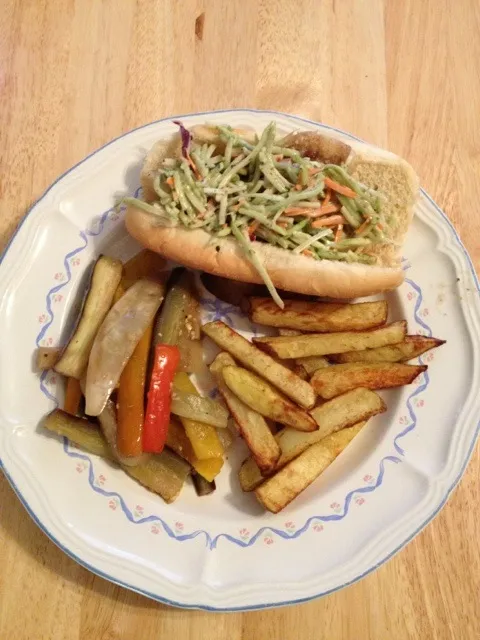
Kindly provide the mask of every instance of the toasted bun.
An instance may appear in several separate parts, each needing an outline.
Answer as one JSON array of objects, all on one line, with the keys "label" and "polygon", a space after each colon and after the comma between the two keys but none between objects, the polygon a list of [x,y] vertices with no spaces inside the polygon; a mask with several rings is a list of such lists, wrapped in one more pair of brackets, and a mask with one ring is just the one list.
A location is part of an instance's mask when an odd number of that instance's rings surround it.
[{"label": "toasted bun", "polygon": [[[371,150],[368,146],[358,143],[340,146],[327,140],[323,135],[309,132],[308,137],[298,134],[290,140],[292,148],[298,140],[299,150],[307,156],[305,146],[317,159],[336,153],[348,154],[349,169],[356,178],[368,186],[377,187],[387,195],[386,212],[393,220],[390,238],[395,244],[381,245],[377,248],[378,265],[367,265],[324,260],[320,261],[260,242],[254,242],[253,247],[277,288],[304,294],[346,299],[375,294],[396,288],[403,282],[403,273],[400,267],[399,245],[403,240],[413,214],[413,207],[418,190],[418,180],[410,165],[395,155],[385,151]],[[260,277],[235,240],[231,238],[216,239],[202,229],[190,230],[180,226],[165,227],[157,224],[154,216],[130,204],[125,219],[128,232],[143,245],[171,260],[192,268],[235,280],[254,283],[263,283]],[[142,174],[142,184],[147,202],[154,199],[153,180],[156,170],[164,158],[176,156],[180,150],[178,138],[170,141],[157,143],[147,157]],[[213,127],[198,127],[192,131],[195,138],[217,145]],[[318,153],[315,149],[316,140],[318,148]]]}]

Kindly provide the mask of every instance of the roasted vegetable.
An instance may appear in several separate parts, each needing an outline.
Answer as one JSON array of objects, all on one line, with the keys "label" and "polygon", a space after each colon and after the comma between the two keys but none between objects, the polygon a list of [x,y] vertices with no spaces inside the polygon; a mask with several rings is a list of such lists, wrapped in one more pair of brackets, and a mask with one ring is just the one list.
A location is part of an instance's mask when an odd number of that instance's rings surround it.
[{"label": "roasted vegetable", "polygon": [[125,291],[133,284],[140,279],[148,278],[158,280],[164,284],[169,274],[165,269],[167,263],[165,259],[157,253],[144,248],[132,258],[124,264],[123,271],[122,284]]},{"label": "roasted vegetable", "polygon": [[246,367],[263,377],[290,398],[305,408],[312,408],[315,402],[315,392],[310,385],[281,364],[277,362],[267,354],[263,353],[239,334],[222,322],[216,321],[204,325],[202,329],[216,344],[229,353]]},{"label": "roasted vegetable", "polygon": [[[192,445],[186,434],[184,427],[179,423],[178,419],[172,416],[170,422],[167,434],[167,438],[166,445],[181,457],[191,464],[195,471],[203,476],[209,483],[215,478],[223,467],[224,462],[222,457],[218,457],[200,460],[195,456]],[[222,430],[223,433],[228,430]]]},{"label": "roasted vegetable", "polygon": [[[122,467],[128,474],[150,490],[158,494],[168,503],[173,502],[178,496],[191,470],[190,465],[170,451],[165,450],[162,454],[148,457],[146,461],[134,467]],[[50,431],[66,437],[74,444],[82,448],[89,453],[109,459],[114,461],[112,451],[101,433],[95,425],[82,419],[71,416],[61,410],[57,409],[46,417],[44,424],[45,428]]]},{"label": "roasted vegetable", "polygon": [[351,363],[334,365],[325,369],[317,370],[312,379],[312,383],[322,398],[329,399],[357,387],[363,387],[369,389],[385,389],[410,384],[418,375],[426,370],[427,366],[419,366],[396,363]]},{"label": "roasted vegetable", "polygon": [[141,338],[147,329],[163,299],[164,287],[158,283],[148,280],[140,280],[131,286],[128,290],[109,312],[102,324],[95,338],[88,364],[86,384],[86,414],[94,416],[100,414],[104,407],[108,398],[119,381],[122,372]]},{"label": "roasted vegetable", "polygon": [[329,356],[330,360],[335,363],[366,362],[404,362],[414,358],[433,348],[436,348],[446,342],[442,340],[417,335],[405,336],[404,341],[397,344],[377,348],[358,351],[353,351]]},{"label": "roasted vegetable", "polygon": [[356,331],[374,328],[384,324],[387,320],[388,306],[386,301],[367,302],[352,304],[317,302],[308,302],[297,300],[285,301],[284,310],[280,309],[271,298],[258,298],[252,297],[248,299],[250,319],[254,322],[273,327],[286,327],[303,331],[322,332]]},{"label": "roasted vegetable", "polygon": [[209,495],[215,491],[216,489],[215,481],[212,480],[211,482],[207,481],[203,476],[197,473],[193,473],[192,476],[193,483],[197,494],[200,497],[204,496]]},{"label": "roasted vegetable", "polygon": [[380,396],[374,392],[367,389],[359,388],[347,392],[317,407],[310,412],[312,416],[318,424],[320,432],[324,437],[334,432],[362,421],[366,420],[375,415],[386,411],[386,405]]},{"label": "roasted vegetable", "polygon": [[[184,417],[181,417],[180,420],[191,443],[196,457],[200,460],[207,460],[211,458],[223,458],[223,448],[219,439],[216,429],[206,423]],[[179,392],[190,394],[198,393],[193,384],[186,373],[178,373],[175,378],[174,383],[174,389]]]},{"label": "roasted vegetable", "polygon": [[38,347],[36,354],[36,366],[39,371],[49,370],[49,369],[53,368],[58,361],[61,355],[61,349],[56,347]]},{"label": "roasted vegetable", "polygon": [[102,412],[98,417],[98,419],[103,435],[111,450],[114,459],[124,466],[134,466],[146,462],[148,455],[141,452],[135,456],[123,456],[118,447],[118,435],[117,414],[114,403],[110,400],[108,400],[105,407]]},{"label": "roasted vegetable", "polygon": [[258,500],[271,512],[278,513],[314,481],[348,445],[359,431],[353,428],[333,435],[311,446],[285,466],[273,476],[256,488],[255,493]]},{"label": "roasted vegetable", "polygon": [[151,322],[137,345],[132,355],[128,361],[120,377],[117,398],[117,443],[119,452],[123,457],[138,456],[143,452],[142,438],[145,415],[145,390],[148,362],[153,326]]},{"label": "roasted vegetable", "polygon": [[223,371],[226,366],[231,366],[235,364],[233,358],[227,353],[223,352],[219,354],[211,365],[210,369],[220,392],[230,411],[242,436],[259,467],[265,472],[274,468],[280,455],[280,449],[265,419],[256,411],[252,409],[243,402],[231,391],[223,378]]},{"label": "roasted vegetable", "polygon": [[270,385],[259,377],[245,369],[234,366],[225,366],[222,371],[223,378],[229,389],[243,402],[252,409],[264,416],[302,431],[315,431],[318,427],[309,414],[283,396]]},{"label": "roasted vegetable", "polygon": [[175,345],[180,349],[180,360],[179,371],[190,373],[200,373],[204,367],[203,362],[203,355],[200,338],[199,311],[199,304],[195,293],[194,278],[192,272],[182,271],[180,275],[177,271],[173,276],[174,282],[169,290],[155,325],[153,341],[155,345],[159,343]]},{"label": "roasted vegetable", "polygon": [[171,394],[174,377],[179,363],[180,355],[177,346],[156,344],[146,411],[142,439],[143,451],[159,454],[163,449],[167,438],[167,434],[170,417],[170,411],[172,399]]},{"label": "roasted vegetable", "polygon": [[361,350],[399,343],[404,340],[406,333],[406,321],[400,321],[380,328],[369,331],[343,332],[336,333],[310,334],[298,336],[285,336],[261,338],[254,338],[255,345],[276,357],[289,359],[310,356],[318,356],[341,353],[353,350]]},{"label": "roasted vegetable", "polygon": [[64,410],[68,413],[72,415],[78,415],[82,398],[82,390],[79,381],[75,378],[69,378],[67,380],[65,390]]},{"label": "roasted vegetable", "polygon": [[172,395],[172,413],[180,417],[185,418],[220,428],[226,428],[228,423],[228,413],[224,407],[218,403],[208,398],[201,397],[196,393],[187,393],[174,388]]},{"label": "roasted vegetable", "polygon": [[122,262],[102,255],[97,261],[94,268],[89,291],[76,329],[55,368],[57,372],[68,377],[80,378],[86,370],[91,349],[98,331],[111,306],[117,288],[120,282],[122,274]]}]

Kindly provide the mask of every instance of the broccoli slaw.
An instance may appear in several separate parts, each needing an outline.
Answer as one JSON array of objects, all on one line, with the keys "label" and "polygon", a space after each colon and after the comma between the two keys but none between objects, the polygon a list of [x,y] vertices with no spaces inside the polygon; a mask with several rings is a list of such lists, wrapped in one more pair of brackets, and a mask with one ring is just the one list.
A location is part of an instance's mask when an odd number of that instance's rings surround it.
[{"label": "broccoli slaw", "polygon": [[238,243],[259,274],[279,306],[283,304],[264,266],[255,251],[253,241],[260,241],[317,260],[333,260],[351,263],[376,264],[377,257],[368,252],[369,247],[389,242],[385,234],[387,224],[382,211],[382,194],[360,183],[351,176],[345,166],[324,163],[304,157],[295,149],[282,146],[281,141],[276,141],[276,124],[271,122],[253,144],[239,136],[230,126],[216,127],[223,152],[214,144],[198,144],[181,123],[176,122],[180,128],[182,143],[182,157],[164,159],[152,183],[158,199],[150,204],[136,198],[124,198],[126,202],[156,216],[159,224],[184,226],[189,229],[204,229],[214,240],[232,236]]}]

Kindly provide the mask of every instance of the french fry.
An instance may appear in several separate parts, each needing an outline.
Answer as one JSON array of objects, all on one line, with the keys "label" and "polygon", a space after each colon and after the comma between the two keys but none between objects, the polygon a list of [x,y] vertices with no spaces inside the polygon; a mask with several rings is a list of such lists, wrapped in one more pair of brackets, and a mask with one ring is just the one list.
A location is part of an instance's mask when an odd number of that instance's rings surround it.
[{"label": "french fry", "polygon": [[206,324],[202,327],[205,334],[213,340],[216,344],[229,353],[246,367],[263,377],[295,402],[307,409],[313,407],[315,403],[315,393],[310,384],[300,378],[291,371],[257,348],[239,334],[222,322],[217,321]]},{"label": "french fry", "polygon": [[[349,442],[363,427],[367,421],[362,421],[350,427],[343,429],[328,436],[319,438],[319,431],[308,433],[301,432],[286,427],[277,437],[278,444],[280,445],[282,452],[276,466],[275,470],[279,470],[289,462],[305,451],[308,447],[321,441],[325,444],[334,447],[335,451],[340,447],[340,451],[345,447],[344,442]],[[265,476],[256,463],[253,457],[249,457],[242,464],[239,473],[240,486],[244,492],[251,492],[265,480]]]},{"label": "french fry", "polygon": [[375,328],[386,323],[388,311],[387,301],[366,302],[350,304],[341,303],[311,302],[296,300],[285,300],[284,309],[280,309],[270,297],[263,298],[252,297],[248,299],[250,319],[254,322],[273,327],[285,327],[302,331],[317,332],[357,331]]},{"label": "french fry", "polygon": [[399,321],[371,331],[343,332],[326,334],[310,334],[293,337],[284,336],[260,338],[253,338],[254,344],[271,355],[281,359],[292,359],[310,356],[318,356],[343,353],[348,351],[369,349],[402,342],[406,334],[406,321]]},{"label": "french fry", "polygon": [[255,489],[256,497],[265,508],[274,513],[278,513],[314,481],[340,454],[357,434],[360,429],[353,428],[336,433],[309,447],[275,474]]},{"label": "french fry", "polygon": [[265,419],[257,412],[252,409],[239,399],[229,388],[222,377],[224,368],[235,364],[233,359],[227,352],[221,352],[209,367],[218,388],[234,419],[240,433],[244,439],[256,462],[263,472],[268,472],[274,468],[280,455],[280,448],[270,430]]},{"label": "french fry", "polygon": [[295,361],[297,366],[301,366],[306,372],[310,377],[317,369],[328,367],[330,363],[324,356],[308,356],[310,357],[299,358]]},{"label": "french fry", "polygon": [[317,425],[310,415],[286,398],[261,378],[245,369],[234,366],[225,366],[222,371],[224,380],[229,389],[246,405],[263,416],[302,431],[313,431],[317,429]]},{"label": "french fry", "polygon": [[426,370],[428,366],[418,365],[409,365],[401,363],[351,363],[334,365],[325,369],[318,370],[310,380],[321,397],[325,399],[330,399],[358,387],[363,387],[369,389],[385,389],[410,384],[418,375]]},{"label": "french fry", "polygon": [[329,356],[330,360],[335,363],[366,362],[405,362],[445,343],[445,341],[441,340],[417,335],[405,336],[404,341],[398,344],[359,351],[353,351]]},{"label": "french fry", "polygon": [[374,415],[385,412],[387,407],[381,397],[371,390],[364,388],[358,388],[346,392],[339,396],[317,407],[310,412],[318,425],[320,434],[324,437],[332,433],[361,421],[367,420]]}]

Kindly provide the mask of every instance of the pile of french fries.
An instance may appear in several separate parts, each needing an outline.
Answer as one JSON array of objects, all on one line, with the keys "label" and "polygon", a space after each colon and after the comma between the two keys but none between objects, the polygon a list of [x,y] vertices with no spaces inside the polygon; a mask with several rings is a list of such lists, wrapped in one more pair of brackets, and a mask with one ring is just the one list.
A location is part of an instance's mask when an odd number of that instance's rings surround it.
[{"label": "pile of french fries", "polygon": [[376,391],[408,384],[427,369],[426,365],[405,363],[444,342],[419,335],[407,335],[407,324],[404,320],[387,324],[388,306],[386,300],[351,304],[287,300],[283,311],[268,297],[243,298],[242,307],[254,323],[278,328],[279,336],[255,338],[250,342],[221,321],[208,323],[201,328],[222,350],[210,366],[210,371],[242,437],[252,453],[241,465],[238,478],[244,492],[254,491],[257,498],[270,512],[278,513],[313,482],[335,459],[364,427],[371,416],[386,412],[386,405]]}]

